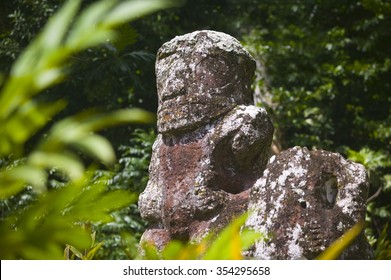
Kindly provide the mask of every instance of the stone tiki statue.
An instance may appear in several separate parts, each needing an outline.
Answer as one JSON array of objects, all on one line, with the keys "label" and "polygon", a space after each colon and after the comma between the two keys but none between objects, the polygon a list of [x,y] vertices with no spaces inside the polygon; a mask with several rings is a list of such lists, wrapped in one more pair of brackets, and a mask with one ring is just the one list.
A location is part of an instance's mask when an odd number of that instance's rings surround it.
[{"label": "stone tiki statue", "polygon": [[150,178],[146,189],[139,197],[139,207],[142,217],[150,222],[151,226],[142,236],[141,243],[151,243],[161,249],[172,239],[187,241],[197,241],[210,232],[218,231],[231,221],[233,217],[246,211],[250,189],[261,175],[267,163],[273,132],[273,126],[265,110],[252,105],[252,95],[250,87],[254,75],[255,63],[253,59],[237,40],[226,34],[213,31],[197,31],[192,33],[176,37],[162,46],[158,51],[156,65],[157,88],[159,101],[158,110],[158,136],[154,144],[150,168]]}]

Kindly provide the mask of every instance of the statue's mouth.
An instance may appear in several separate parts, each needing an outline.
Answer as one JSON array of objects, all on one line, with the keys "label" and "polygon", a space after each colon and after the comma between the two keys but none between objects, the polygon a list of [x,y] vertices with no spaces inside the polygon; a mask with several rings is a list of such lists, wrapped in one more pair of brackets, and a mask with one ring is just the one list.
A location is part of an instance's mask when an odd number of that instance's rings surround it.
[{"label": "statue's mouth", "polygon": [[226,99],[227,98],[216,98],[216,101],[209,98],[190,98],[187,96],[177,96],[176,98],[172,98],[165,101],[160,104],[158,110],[158,115],[160,116],[168,114],[173,115],[173,118],[180,117],[177,113],[186,114],[195,113],[196,111],[200,111],[201,115],[204,114],[206,118],[212,117],[212,115],[219,114],[223,111],[228,111],[235,107],[236,103]]},{"label": "statue's mouth", "polygon": [[183,88],[177,91],[171,92],[169,94],[165,94],[161,97],[161,101],[164,102],[174,99],[181,96],[185,96],[187,92],[185,88]]}]

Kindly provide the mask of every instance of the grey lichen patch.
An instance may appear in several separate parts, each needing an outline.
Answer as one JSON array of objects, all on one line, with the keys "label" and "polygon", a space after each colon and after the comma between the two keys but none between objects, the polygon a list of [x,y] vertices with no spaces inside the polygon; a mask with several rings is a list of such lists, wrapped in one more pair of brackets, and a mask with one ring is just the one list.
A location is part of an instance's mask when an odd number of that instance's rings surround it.
[{"label": "grey lichen patch", "polygon": [[303,250],[302,246],[299,245],[301,240],[300,241],[302,234],[302,229],[301,227],[298,223],[296,226],[292,228],[292,230],[288,235],[288,240],[287,244],[288,248],[288,255],[290,259],[302,259],[303,257]]},{"label": "grey lichen patch", "polygon": [[[324,151],[310,151],[305,148],[293,147],[270,159],[262,178],[257,181],[252,190],[249,202],[249,210],[253,213],[246,222],[246,226],[273,237],[270,239],[259,242],[246,254],[250,257],[261,259],[310,259],[314,258],[356,223],[364,219],[368,186],[368,182],[365,171],[362,165],[348,161],[338,154]],[[356,259],[368,259],[372,257],[368,249],[369,243],[362,237],[349,247],[341,258]]]}]

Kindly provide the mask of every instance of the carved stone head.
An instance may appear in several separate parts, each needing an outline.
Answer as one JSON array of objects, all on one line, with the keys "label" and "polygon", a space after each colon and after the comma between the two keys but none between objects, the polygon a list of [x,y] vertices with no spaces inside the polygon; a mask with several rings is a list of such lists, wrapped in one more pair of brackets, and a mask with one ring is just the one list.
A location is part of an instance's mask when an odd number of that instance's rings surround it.
[{"label": "carved stone head", "polygon": [[252,103],[252,97],[250,88],[255,67],[254,60],[235,38],[220,32],[204,30],[206,31],[199,31],[176,37],[162,46],[158,51],[156,65],[157,88],[159,101],[158,112],[158,129],[160,133],[176,134],[195,129],[212,121],[232,109],[237,105],[248,105]]}]

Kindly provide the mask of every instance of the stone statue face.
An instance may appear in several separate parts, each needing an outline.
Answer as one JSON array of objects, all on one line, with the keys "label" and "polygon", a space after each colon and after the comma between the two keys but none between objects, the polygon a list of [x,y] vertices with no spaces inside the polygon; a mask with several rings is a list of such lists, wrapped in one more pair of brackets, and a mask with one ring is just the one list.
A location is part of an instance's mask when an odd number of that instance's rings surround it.
[{"label": "stone statue face", "polygon": [[[159,51],[156,66],[157,85],[159,102],[158,115],[158,129],[160,133],[170,133],[174,134],[195,129],[212,121],[232,109],[237,105],[252,103],[250,87],[255,67],[255,63],[248,53],[244,50],[236,40],[237,44],[221,48],[215,45],[216,41],[225,41],[227,36],[232,41],[232,37],[222,33],[209,31],[200,31],[177,37],[163,45]],[[211,48],[210,40],[214,44]]]}]

